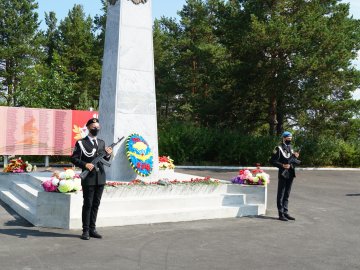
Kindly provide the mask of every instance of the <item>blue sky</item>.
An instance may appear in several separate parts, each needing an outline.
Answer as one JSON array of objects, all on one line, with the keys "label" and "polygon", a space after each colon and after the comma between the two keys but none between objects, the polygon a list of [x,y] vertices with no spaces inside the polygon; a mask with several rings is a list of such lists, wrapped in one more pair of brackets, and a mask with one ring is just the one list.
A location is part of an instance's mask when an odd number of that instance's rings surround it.
[{"label": "blue sky", "polygon": [[[79,4],[83,5],[85,12],[93,16],[101,13],[101,0],[61,0],[63,1],[55,0],[38,0],[39,7],[39,11],[40,19],[44,19],[44,12],[54,11],[57,15],[60,20],[65,17],[70,9],[75,5],[73,4]],[[153,0],[153,14],[154,18],[159,18],[162,16],[173,17],[177,16],[177,11],[180,10],[185,3],[185,0]],[[351,11],[355,18],[360,18],[360,0],[344,0],[342,1],[350,3]]]},{"label": "blue sky", "polygon": [[[42,21],[44,17],[44,12],[54,11],[56,14],[59,20],[65,17],[70,9],[76,4],[81,4],[84,8],[86,14],[90,14],[92,16],[103,13],[101,11],[102,4],[100,0],[61,0],[63,1],[55,0],[37,0],[39,7],[38,13]],[[152,0],[153,10],[153,18],[159,18],[162,16],[173,17],[177,16],[177,11],[181,9],[185,3],[185,0]]]},{"label": "blue sky", "polygon": [[[59,20],[63,19],[67,14],[70,9],[76,4],[80,4],[84,7],[85,13],[94,16],[97,14],[101,14],[101,0],[61,0],[63,1],[55,0],[38,0],[39,7],[38,12],[40,17],[40,21],[44,21],[44,12],[54,11],[56,14]],[[185,0],[152,0],[153,6],[153,18],[160,18],[161,16],[172,17],[177,17],[177,11],[182,9],[183,5],[185,4]],[[350,3],[350,11],[354,18],[360,19],[360,0],[343,0],[343,2]],[[354,94],[355,99],[360,99],[360,89]],[[354,64],[360,68],[360,51],[358,61],[354,61]],[[45,28],[44,22],[42,22],[42,27]]]}]

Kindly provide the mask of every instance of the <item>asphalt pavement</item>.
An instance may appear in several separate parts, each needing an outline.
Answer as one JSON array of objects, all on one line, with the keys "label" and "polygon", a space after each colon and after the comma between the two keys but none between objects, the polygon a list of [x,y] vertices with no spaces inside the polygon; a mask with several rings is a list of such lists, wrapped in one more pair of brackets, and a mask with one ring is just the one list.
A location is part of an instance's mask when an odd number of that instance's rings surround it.
[{"label": "asphalt pavement", "polygon": [[[103,234],[104,240],[94,239],[84,241],[79,239],[80,231],[42,228],[32,226],[0,201],[0,270],[39,270],[43,269],[62,270],[82,269],[113,270],[141,269],[166,270],[208,270],[212,269],[261,270],[283,269],[306,270],[345,270],[360,269],[360,171],[299,171],[295,180],[290,198],[289,208],[292,215],[296,217],[296,221],[283,222],[278,220],[276,207],[277,171],[269,171],[271,179],[268,191],[268,208],[267,215],[262,217],[248,217],[187,222],[100,228],[99,232]],[[180,172],[229,180],[236,175],[236,171],[176,170]]]}]

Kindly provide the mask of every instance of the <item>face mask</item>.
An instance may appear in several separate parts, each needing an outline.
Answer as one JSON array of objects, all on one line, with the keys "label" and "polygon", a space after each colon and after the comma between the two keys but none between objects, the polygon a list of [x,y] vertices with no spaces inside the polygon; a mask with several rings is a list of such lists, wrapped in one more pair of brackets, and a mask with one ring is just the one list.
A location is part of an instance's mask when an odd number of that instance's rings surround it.
[{"label": "face mask", "polygon": [[285,144],[288,145],[292,144],[291,143],[291,141],[287,140],[285,140]]},{"label": "face mask", "polygon": [[99,131],[100,130],[96,128],[94,129],[90,129],[89,132],[91,135],[96,136],[97,136],[97,135]]}]

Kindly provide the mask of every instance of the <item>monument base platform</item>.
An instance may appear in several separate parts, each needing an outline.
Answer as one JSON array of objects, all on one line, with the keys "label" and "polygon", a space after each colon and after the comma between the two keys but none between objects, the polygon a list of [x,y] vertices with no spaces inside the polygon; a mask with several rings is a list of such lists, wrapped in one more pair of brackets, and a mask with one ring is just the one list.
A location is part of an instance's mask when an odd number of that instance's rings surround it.
[{"label": "monument base platform", "polygon": [[[260,215],[264,215],[266,211],[267,195],[267,186],[250,186],[224,183],[217,185],[191,184],[182,184],[163,186],[157,185],[109,187],[105,189],[98,214],[97,225],[99,227],[168,222],[174,222],[207,219],[225,218]],[[50,177],[50,173],[10,174],[0,173],[0,198],[20,215],[36,226],[61,228],[66,229],[81,229],[82,192],[65,194],[44,192],[41,186],[42,182]],[[185,179],[186,175],[175,173],[177,179]]]}]

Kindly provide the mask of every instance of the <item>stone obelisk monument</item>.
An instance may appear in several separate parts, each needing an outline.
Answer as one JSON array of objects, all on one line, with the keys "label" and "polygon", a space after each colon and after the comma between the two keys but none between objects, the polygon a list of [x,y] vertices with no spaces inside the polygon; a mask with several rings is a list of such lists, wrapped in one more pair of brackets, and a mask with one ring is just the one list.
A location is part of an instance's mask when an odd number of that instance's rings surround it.
[{"label": "stone obelisk monument", "polygon": [[[153,171],[150,176],[142,179],[151,181],[158,180],[158,144],[154,65],[154,60],[152,26],[152,0],[109,0],[107,17],[102,75],[99,111],[99,119],[101,127],[100,137],[105,140],[106,144],[110,144],[123,136],[127,136],[133,133],[138,133],[145,139],[152,149],[154,155]],[[131,167],[125,153],[125,139],[114,150],[114,157],[110,168],[106,168],[107,180],[127,181],[139,178]]]}]

